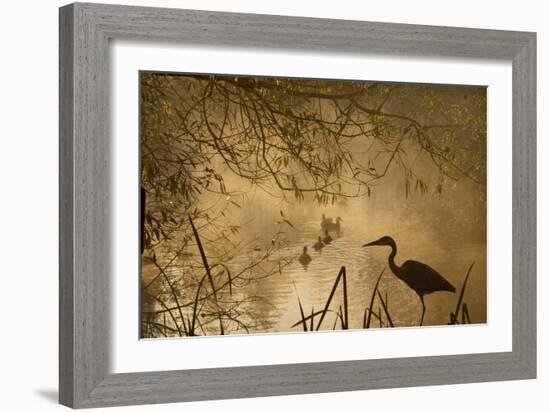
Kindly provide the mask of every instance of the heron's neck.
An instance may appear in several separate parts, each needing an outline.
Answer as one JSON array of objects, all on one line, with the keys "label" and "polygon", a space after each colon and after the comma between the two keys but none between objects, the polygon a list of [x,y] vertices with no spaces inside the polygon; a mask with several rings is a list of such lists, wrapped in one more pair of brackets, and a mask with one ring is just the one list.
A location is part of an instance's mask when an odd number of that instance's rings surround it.
[{"label": "heron's neck", "polygon": [[394,260],[397,253],[397,249],[396,245],[392,245],[392,250],[388,258],[388,261],[390,268],[394,274],[399,275],[400,273],[400,269],[401,269],[397,264],[396,266],[395,260]]}]

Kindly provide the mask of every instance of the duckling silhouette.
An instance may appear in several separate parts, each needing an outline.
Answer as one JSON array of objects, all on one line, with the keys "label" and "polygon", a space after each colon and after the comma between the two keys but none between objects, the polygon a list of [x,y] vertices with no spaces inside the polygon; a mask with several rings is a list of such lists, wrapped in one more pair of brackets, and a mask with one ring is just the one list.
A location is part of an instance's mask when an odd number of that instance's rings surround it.
[{"label": "duckling silhouette", "polygon": [[313,247],[316,251],[320,251],[325,245],[322,240],[320,236],[319,235],[318,240],[313,246]]},{"label": "duckling silhouette", "polygon": [[311,256],[307,253],[307,246],[304,246],[303,248],[303,252],[298,259],[301,264],[305,267],[309,266],[308,265],[312,260]]},{"label": "duckling silhouette", "polygon": [[325,237],[322,239],[325,245],[326,243],[327,245],[331,243],[333,239],[330,235],[327,228],[326,230],[325,228]]}]

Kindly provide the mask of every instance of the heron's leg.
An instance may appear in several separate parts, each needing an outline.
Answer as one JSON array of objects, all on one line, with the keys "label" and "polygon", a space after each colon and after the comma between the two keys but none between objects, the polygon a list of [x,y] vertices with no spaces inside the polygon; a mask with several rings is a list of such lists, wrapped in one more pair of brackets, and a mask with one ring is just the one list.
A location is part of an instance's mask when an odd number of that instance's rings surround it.
[{"label": "heron's leg", "polygon": [[423,321],[426,309],[424,301],[423,296],[419,295],[422,305],[422,314],[420,322],[420,326],[424,325],[423,324]]}]

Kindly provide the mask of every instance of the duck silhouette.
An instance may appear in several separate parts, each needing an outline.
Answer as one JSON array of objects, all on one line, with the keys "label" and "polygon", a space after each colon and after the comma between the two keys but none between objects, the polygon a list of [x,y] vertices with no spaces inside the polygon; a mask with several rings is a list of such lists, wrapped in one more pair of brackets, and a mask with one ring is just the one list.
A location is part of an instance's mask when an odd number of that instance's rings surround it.
[{"label": "duck silhouette", "polygon": [[325,229],[325,237],[322,239],[325,245],[326,243],[327,245],[331,243],[333,239],[330,235],[328,229]]},{"label": "duck silhouette", "polygon": [[307,267],[307,266],[312,260],[311,256],[307,253],[307,246],[304,246],[303,248],[303,252],[298,259],[301,264],[305,267]]},{"label": "duck silhouette", "polygon": [[330,222],[330,223],[327,228],[327,230],[331,231],[335,231],[338,234],[340,234],[341,228],[341,223],[343,220],[342,218],[338,216],[335,220],[335,222]]},{"label": "duck silhouette", "polygon": [[320,251],[325,245],[322,240],[320,236],[319,235],[318,240],[313,246],[313,247],[316,251]]},{"label": "duck silhouette", "polygon": [[332,218],[328,217],[323,213],[321,217],[321,230],[324,232],[327,228],[330,225],[334,224]]},{"label": "duck silhouette", "polygon": [[328,231],[333,231],[339,234],[341,229],[341,224],[340,222],[344,220],[338,216],[333,222],[332,218],[327,218],[323,213],[322,215],[321,224],[321,228],[323,232]]}]

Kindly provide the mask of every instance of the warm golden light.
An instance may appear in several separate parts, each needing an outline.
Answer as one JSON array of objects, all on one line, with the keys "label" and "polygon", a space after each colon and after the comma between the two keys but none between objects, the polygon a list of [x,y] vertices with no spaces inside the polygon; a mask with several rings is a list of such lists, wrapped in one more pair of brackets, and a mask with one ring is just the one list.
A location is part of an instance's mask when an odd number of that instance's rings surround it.
[{"label": "warm golden light", "polygon": [[140,120],[142,205],[141,334],[143,338],[412,326],[486,322],[486,87],[352,81],[174,74],[141,72]]}]

